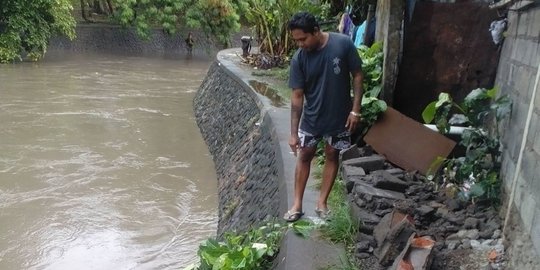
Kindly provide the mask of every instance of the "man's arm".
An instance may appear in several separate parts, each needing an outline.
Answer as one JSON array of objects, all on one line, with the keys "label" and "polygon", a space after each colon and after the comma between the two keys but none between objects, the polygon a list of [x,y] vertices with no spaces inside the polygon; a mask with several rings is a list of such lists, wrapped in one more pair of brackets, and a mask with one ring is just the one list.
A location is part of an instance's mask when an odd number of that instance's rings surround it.
[{"label": "man's arm", "polygon": [[293,89],[291,97],[291,135],[297,135],[301,116],[302,115],[304,94],[302,89]]},{"label": "man's arm", "polygon": [[361,70],[356,70],[358,71],[353,72],[353,93],[354,97],[353,102],[353,106],[352,111],[356,113],[360,113],[362,96],[363,94],[363,74]]},{"label": "man's arm", "polygon": [[357,126],[360,121],[361,115],[361,104],[363,92],[362,86],[363,80],[363,74],[360,69],[352,72],[353,78],[353,106],[351,112],[347,118],[346,127],[351,133],[355,131]]},{"label": "man's arm", "polygon": [[289,142],[292,151],[296,156],[297,149],[299,146],[299,142],[298,133],[300,121],[303,109],[304,93],[303,89],[293,89],[291,97],[291,132]]}]

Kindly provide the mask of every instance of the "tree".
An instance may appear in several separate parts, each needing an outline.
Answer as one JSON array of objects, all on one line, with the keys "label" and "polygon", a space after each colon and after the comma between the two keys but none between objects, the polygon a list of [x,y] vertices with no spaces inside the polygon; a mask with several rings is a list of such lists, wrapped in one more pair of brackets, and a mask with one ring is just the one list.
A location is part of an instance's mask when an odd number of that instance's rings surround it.
[{"label": "tree", "polygon": [[208,35],[215,38],[227,48],[230,44],[230,37],[240,29],[240,17],[236,10],[242,7],[238,0],[234,4],[229,0],[199,0],[196,5],[189,9],[186,14],[187,18],[187,25],[196,28],[201,29]]},{"label": "tree", "polygon": [[293,14],[299,11],[309,11],[320,19],[327,16],[329,5],[323,1],[316,4],[309,0],[248,0],[249,7],[246,13],[247,21],[254,26],[259,47],[260,53],[269,55],[262,62],[267,63],[260,66],[263,68],[269,68],[280,64],[285,56],[287,56],[294,48],[294,43],[290,35],[288,28],[288,23]]},{"label": "tree", "polygon": [[34,60],[40,59],[46,51],[49,39],[55,35],[64,35],[71,39],[75,38],[75,21],[71,14],[72,6],[70,0],[2,0],[0,3],[0,63],[12,62],[16,60],[21,60],[25,53],[29,59]]},{"label": "tree", "polygon": [[[111,15],[114,13],[114,9],[112,4],[112,0],[80,0],[81,15],[83,19],[87,22],[94,22],[94,21],[91,17],[92,13]],[[89,10],[85,9],[88,5]]]},{"label": "tree", "polygon": [[152,27],[161,27],[167,33],[172,34],[176,32],[180,27],[185,26],[203,30],[207,35],[215,38],[223,44],[228,44],[231,35],[240,29],[239,17],[237,10],[243,7],[242,1],[234,0],[114,0],[115,4],[117,20],[124,26],[134,26],[141,37],[148,38]]}]

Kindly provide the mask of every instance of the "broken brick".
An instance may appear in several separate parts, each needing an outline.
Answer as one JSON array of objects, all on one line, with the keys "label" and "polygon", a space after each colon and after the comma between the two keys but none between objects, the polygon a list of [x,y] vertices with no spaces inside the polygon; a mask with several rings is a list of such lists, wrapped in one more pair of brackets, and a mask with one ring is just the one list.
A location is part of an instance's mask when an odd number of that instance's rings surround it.
[{"label": "broken brick", "polygon": [[426,270],[430,269],[432,258],[432,252],[435,242],[431,237],[427,236],[421,237],[417,237],[413,234],[409,239],[407,244],[399,256],[395,260],[393,265],[388,269],[395,270],[403,270],[407,269],[422,270]]},{"label": "broken brick", "polygon": [[380,265],[387,266],[391,265],[395,258],[399,255],[409,242],[409,238],[415,233],[415,230],[412,219],[407,215],[396,211],[393,212],[386,215],[374,229],[374,236],[377,243],[377,247],[374,251],[374,255],[378,258]]}]

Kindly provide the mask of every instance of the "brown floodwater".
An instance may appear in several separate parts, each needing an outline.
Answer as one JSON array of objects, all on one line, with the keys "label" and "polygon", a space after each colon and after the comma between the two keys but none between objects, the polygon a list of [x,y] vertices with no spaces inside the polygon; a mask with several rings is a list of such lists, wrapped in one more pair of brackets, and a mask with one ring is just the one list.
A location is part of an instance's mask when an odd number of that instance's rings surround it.
[{"label": "brown floodwater", "polygon": [[179,269],[195,261],[198,245],[205,239],[215,235],[217,223],[217,190],[216,177],[211,157],[202,139],[193,115],[192,100],[210,64],[208,59],[165,59],[104,55],[71,56],[58,54],[38,63],[23,63],[0,66],[0,269]]}]

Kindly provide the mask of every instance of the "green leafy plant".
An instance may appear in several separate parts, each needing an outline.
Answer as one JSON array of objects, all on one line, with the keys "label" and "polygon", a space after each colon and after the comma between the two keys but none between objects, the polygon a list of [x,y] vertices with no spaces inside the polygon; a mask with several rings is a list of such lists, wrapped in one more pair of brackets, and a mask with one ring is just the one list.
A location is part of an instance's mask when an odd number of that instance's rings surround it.
[{"label": "green leafy plant", "polygon": [[362,45],[357,49],[360,56],[362,60],[362,68],[364,76],[363,85],[364,92],[364,96],[377,98],[381,92],[382,84],[382,76],[383,74],[382,67],[384,56],[382,44],[381,42],[376,42],[370,47]]},{"label": "green leafy plant", "polygon": [[201,270],[214,269],[226,270],[231,269],[268,269],[271,262],[279,250],[279,245],[284,232],[287,227],[277,223],[269,223],[265,225],[251,230],[243,234],[229,233],[224,233],[223,241],[219,241],[215,239],[209,239],[202,243],[199,248],[198,254],[200,258],[200,266],[192,265],[184,269],[197,269]]},{"label": "green leafy plant", "polygon": [[222,242],[215,239],[208,239],[200,245],[198,253],[200,260],[200,264],[193,264],[183,269],[185,270],[200,270],[217,269],[221,270],[238,269],[254,270],[269,269],[274,258],[278,253],[281,240],[286,230],[290,229],[296,234],[303,237],[308,237],[310,233],[316,226],[307,220],[300,220],[286,225],[279,223],[271,223],[252,229],[245,233],[239,233],[231,232],[225,233]]},{"label": "green leafy plant", "polygon": [[309,237],[311,233],[316,227],[316,225],[309,221],[304,219],[301,219],[297,221],[289,224],[289,228],[297,235],[302,237],[305,238]]},{"label": "green leafy plant", "polygon": [[362,122],[361,123],[362,129],[360,133],[362,136],[366,134],[370,127],[375,123],[382,113],[386,112],[387,104],[383,100],[377,99],[382,89],[382,67],[384,55],[382,49],[382,43],[376,42],[370,47],[363,45],[357,50],[362,60],[362,68],[364,76],[363,81],[363,86],[364,92],[361,107]]},{"label": "green leafy plant", "polygon": [[384,113],[387,109],[387,105],[384,101],[374,97],[368,97],[364,96],[361,103],[362,126],[362,130],[361,132],[362,136],[366,134],[370,127],[375,123],[382,113]]},{"label": "green leafy plant", "polygon": [[[456,104],[447,93],[440,93],[438,100],[434,101],[427,105],[422,114],[425,123],[431,123],[433,120],[440,132],[444,134],[449,133],[450,125],[469,126],[478,127],[484,125],[488,116],[495,116],[495,125],[506,115],[510,112],[510,103],[507,95],[496,99],[496,88],[488,89],[479,88],[472,91],[465,98],[462,104]],[[453,114],[451,118],[448,117],[452,109],[458,110],[458,113]],[[494,100],[493,104],[490,103]]]},{"label": "green leafy plant", "polygon": [[245,7],[243,1],[219,0],[198,0],[195,5],[186,12],[187,22],[187,26],[203,30],[209,37],[214,37],[225,47],[230,47],[230,37],[236,32],[240,31],[240,17],[238,13],[239,10],[244,10]]},{"label": "green leafy plant", "polygon": [[[447,93],[441,93],[438,100],[430,103],[423,111],[422,116],[426,123],[435,122],[438,129],[441,133],[447,133],[450,129],[450,125],[459,125],[468,127],[462,133],[460,144],[465,147],[465,156],[447,159],[438,158],[434,163],[442,166],[442,173],[430,172],[432,180],[439,175],[443,184],[456,184],[462,192],[458,193],[463,199],[486,200],[496,203],[499,198],[501,184],[499,177],[501,155],[498,124],[511,111],[511,102],[507,96],[496,97],[496,89],[488,89],[480,88],[472,91],[465,98],[461,104],[455,103]],[[450,117],[452,110],[458,111]]]}]

